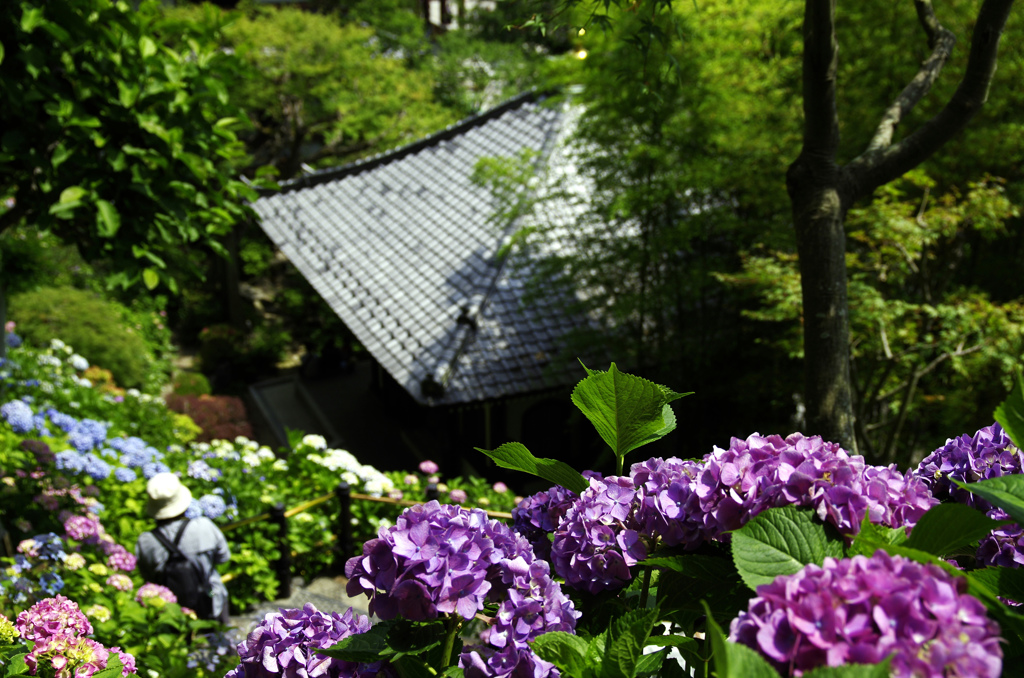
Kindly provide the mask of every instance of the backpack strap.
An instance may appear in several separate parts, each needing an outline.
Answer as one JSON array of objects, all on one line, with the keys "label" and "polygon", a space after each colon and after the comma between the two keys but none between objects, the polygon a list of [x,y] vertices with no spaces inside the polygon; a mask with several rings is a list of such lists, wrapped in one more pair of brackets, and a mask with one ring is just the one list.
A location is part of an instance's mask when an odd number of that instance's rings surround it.
[{"label": "backpack strap", "polygon": [[159,527],[152,531],[153,535],[170,554],[175,554],[189,562],[193,568],[200,582],[204,583],[204,591],[208,592],[210,587],[208,577],[204,576],[204,570],[197,561],[189,555],[184,553],[179,547],[180,540],[189,524],[189,519],[185,519],[175,536],[173,543],[161,532]]}]

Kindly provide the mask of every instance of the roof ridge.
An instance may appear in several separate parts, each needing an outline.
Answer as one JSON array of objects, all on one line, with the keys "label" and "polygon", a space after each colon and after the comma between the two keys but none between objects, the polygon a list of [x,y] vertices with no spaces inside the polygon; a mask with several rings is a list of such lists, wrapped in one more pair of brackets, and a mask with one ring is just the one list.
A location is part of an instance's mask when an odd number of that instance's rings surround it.
[{"label": "roof ridge", "polygon": [[260,197],[286,193],[296,190],[311,187],[376,168],[460,135],[473,128],[484,124],[500,116],[506,112],[518,108],[524,104],[543,100],[557,93],[558,89],[530,90],[511,98],[488,110],[461,120],[439,131],[406,145],[363,159],[341,166],[320,170],[282,182],[278,189],[257,189]]}]

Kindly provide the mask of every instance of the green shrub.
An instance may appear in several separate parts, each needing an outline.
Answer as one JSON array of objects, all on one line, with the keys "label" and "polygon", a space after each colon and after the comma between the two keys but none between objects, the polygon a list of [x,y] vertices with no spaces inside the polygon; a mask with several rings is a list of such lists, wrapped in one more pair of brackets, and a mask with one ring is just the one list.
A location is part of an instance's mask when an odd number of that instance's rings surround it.
[{"label": "green shrub", "polygon": [[207,378],[202,374],[198,372],[183,372],[178,373],[173,379],[173,393],[180,395],[207,395],[211,393],[211,387]]},{"label": "green shrub", "polygon": [[120,304],[102,299],[95,293],[68,287],[51,287],[18,294],[11,298],[9,315],[17,324],[18,332],[33,345],[45,346],[54,338],[60,339],[71,346],[91,363],[110,370],[117,384],[124,387],[152,390],[157,385],[152,373],[157,372],[154,356],[141,332],[124,321],[131,313]]}]

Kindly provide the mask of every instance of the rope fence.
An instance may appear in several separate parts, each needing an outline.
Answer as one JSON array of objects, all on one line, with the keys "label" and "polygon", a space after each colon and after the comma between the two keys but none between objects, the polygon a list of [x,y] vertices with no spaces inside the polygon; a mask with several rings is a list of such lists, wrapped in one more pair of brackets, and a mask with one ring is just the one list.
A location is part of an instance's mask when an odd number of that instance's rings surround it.
[{"label": "rope fence", "polygon": [[[380,503],[401,506],[415,506],[440,498],[437,484],[431,483],[426,488],[424,501],[381,497],[351,492],[351,486],[342,480],[332,492],[307,501],[289,509],[280,502],[265,513],[231,523],[220,528],[223,533],[242,527],[263,522],[272,522],[278,526],[276,544],[281,555],[273,564],[278,584],[277,599],[290,598],[292,591],[292,572],[294,559],[300,554],[290,548],[288,519],[334,499],[338,500],[338,513],[334,532],[328,538],[313,547],[317,548],[333,543],[335,552],[333,567],[335,571],[343,571],[345,560],[356,554],[352,532],[351,509],[353,501]],[[511,513],[495,511],[484,511],[489,517],[502,520],[512,520]],[[236,578],[235,573],[229,572],[220,577],[225,584]]]}]

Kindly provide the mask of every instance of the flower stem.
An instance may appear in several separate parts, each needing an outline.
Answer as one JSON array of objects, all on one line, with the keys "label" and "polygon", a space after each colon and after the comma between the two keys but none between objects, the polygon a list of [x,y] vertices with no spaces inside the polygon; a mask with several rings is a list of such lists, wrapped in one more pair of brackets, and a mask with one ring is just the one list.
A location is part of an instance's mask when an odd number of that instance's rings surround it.
[{"label": "flower stem", "polygon": [[623,472],[624,456],[617,456],[617,475],[622,477]]},{"label": "flower stem", "polygon": [[443,649],[442,658],[442,662],[440,667],[439,673],[446,671],[449,665],[454,644],[454,641],[463,620],[458,615],[454,615],[449,618],[447,632]]},{"label": "flower stem", "polygon": [[652,569],[646,568],[643,575],[643,582],[640,601],[645,608],[649,608],[653,607],[649,594],[650,585],[652,573]]}]

